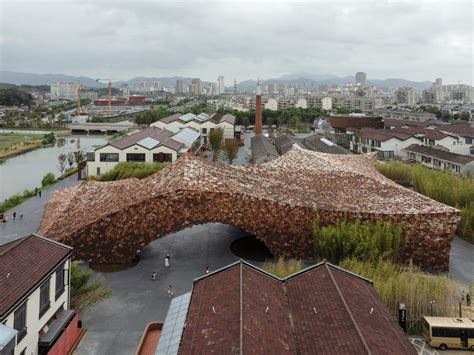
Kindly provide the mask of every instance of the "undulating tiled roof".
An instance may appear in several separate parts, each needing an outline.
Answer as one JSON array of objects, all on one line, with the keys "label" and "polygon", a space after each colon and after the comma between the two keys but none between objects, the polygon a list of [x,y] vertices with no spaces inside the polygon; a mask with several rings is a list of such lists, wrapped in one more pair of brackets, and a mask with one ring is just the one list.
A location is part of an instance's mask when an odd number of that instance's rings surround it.
[{"label": "undulating tiled roof", "polygon": [[328,263],[324,262],[283,279],[277,278],[245,262],[241,261],[196,280],[195,281],[179,350],[179,354],[202,353],[225,354],[229,353],[260,354],[336,354],[340,353],[369,354],[416,354],[415,350],[373,288],[371,282]]},{"label": "undulating tiled roof", "polygon": [[409,152],[414,152],[422,154],[426,156],[437,158],[451,162],[460,164],[464,165],[474,161],[474,157],[471,157],[450,152],[438,149],[436,149],[416,144],[411,145],[404,149]]},{"label": "undulating tiled roof", "polygon": [[5,316],[7,311],[13,306],[36,285],[68,255],[72,252],[72,249],[54,241],[33,234],[0,246],[0,319]]},{"label": "undulating tiled roof", "polygon": [[39,230],[39,234],[60,240],[99,220],[106,222],[109,215],[133,206],[139,206],[146,200],[160,196],[166,196],[171,191],[219,192],[227,195],[246,196],[288,206],[356,213],[398,214],[407,215],[447,213],[456,213],[456,209],[443,204],[401,186],[379,173],[374,166],[375,154],[350,155],[328,154],[299,149],[293,149],[284,155],[265,164],[244,166],[224,165],[206,161],[190,154],[183,155],[175,162],[159,172],[141,180],[131,179],[109,182],[88,181],[66,189],[56,191],[54,197],[45,210]]}]

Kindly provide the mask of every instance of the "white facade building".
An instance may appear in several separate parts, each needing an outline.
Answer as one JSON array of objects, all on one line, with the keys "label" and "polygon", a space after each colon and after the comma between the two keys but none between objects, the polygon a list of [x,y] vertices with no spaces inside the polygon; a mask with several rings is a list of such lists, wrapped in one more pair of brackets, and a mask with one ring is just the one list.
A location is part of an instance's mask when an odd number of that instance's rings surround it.
[{"label": "white facade building", "polygon": [[322,109],[327,110],[332,110],[332,98],[330,97],[324,97],[321,101],[321,103]]},{"label": "white facade building", "polygon": [[218,93],[220,94],[224,94],[225,90],[224,76],[219,76],[218,79]]},{"label": "white facade building", "polygon": [[75,339],[70,338],[78,334],[77,314],[69,309],[70,303],[70,277],[72,249],[60,243],[35,235],[31,235],[0,246],[0,263],[4,273],[0,279],[0,290],[7,293],[9,297],[0,297],[0,325],[13,330],[16,336],[7,343],[14,348],[7,354],[20,355],[36,355],[40,353],[50,353],[59,354],[58,349],[71,350],[62,348],[65,344],[72,344]]},{"label": "white facade building", "polygon": [[78,95],[78,91],[81,85],[77,83],[52,83],[50,86],[51,100],[58,100],[63,99],[72,101],[77,100]]},{"label": "white facade building", "polygon": [[106,145],[97,149],[93,152],[87,153],[87,175],[90,176],[94,175],[98,176],[112,170],[119,162],[142,162],[146,163],[161,162],[173,162],[181,155],[189,152],[195,154],[199,152],[201,145],[201,141],[199,132],[191,128],[177,128],[168,127],[166,131],[155,127],[150,127],[141,131],[111,141]]},{"label": "white facade building", "polygon": [[415,89],[410,87],[401,87],[403,88],[398,88],[395,93],[395,102],[399,105],[405,105],[412,106],[416,104],[417,102],[417,98]]}]

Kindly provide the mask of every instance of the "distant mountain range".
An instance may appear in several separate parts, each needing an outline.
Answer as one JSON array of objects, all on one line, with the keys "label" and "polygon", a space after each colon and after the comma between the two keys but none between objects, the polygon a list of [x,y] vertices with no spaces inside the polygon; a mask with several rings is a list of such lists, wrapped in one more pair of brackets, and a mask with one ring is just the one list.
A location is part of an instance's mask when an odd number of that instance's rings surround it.
[{"label": "distant mountain range", "polygon": [[[81,76],[72,76],[61,74],[40,74],[4,71],[0,71],[0,83],[6,83],[18,85],[49,85],[55,82],[79,82],[84,86],[94,88],[99,88],[107,86],[103,83],[98,83],[95,79]],[[277,84],[281,85],[295,83],[304,84],[308,87],[316,87],[322,85],[344,85],[355,82],[355,76],[350,76],[340,77],[328,74],[321,75],[302,72],[298,73],[284,75],[277,78],[273,78],[261,80],[261,85]],[[184,85],[188,85],[192,78],[188,77],[183,77],[175,76],[173,77],[136,77],[130,80],[113,82],[113,87],[119,87],[125,84],[132,86],[137,86],[144,81],[151,87],[156,81],[160,81],[162,86],[174,87],[176,84],[176,80],[182,80]],[[391,88],[405,86],[413,87],[419,91],[431,86],[432,82],[428,81],[419,82],[396,78],[390,78],[381,80],[376,79],[368,80],[368,84],[374,85],[378,88]],[[239,92],[245,91],[250,92],[254,91],[256,87],[256,80],[246,80],[237,84],[237,88]],[[227,87],[232,90],[232,85]],[[203,83],[209,83],[204,81]]]}]

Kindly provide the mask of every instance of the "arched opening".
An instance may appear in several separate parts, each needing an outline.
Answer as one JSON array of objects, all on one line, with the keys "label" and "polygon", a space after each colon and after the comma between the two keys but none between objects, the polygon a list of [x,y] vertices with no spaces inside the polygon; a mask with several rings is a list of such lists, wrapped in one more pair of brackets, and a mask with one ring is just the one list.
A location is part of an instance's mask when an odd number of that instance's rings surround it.
[{"label": "arched opening", "polygon": [[268,259],[272,259],[273,255],[264,243],[256,238],[256,236],[237,226],[221,223],[196,224],[159,238],[152,241],[139,250],[132,262],[120,263],[102,263],[91,261],[88,266],[95,271],[102,273],[122,272],[134,268],[128,272],[135,273],[142,269],[144,273],[151,273],[166,269],[164,259],[169,254],[171,268],[194,268],[201,274],[205,273],[207,268],[212,271],[240,259],[259,264]]}]

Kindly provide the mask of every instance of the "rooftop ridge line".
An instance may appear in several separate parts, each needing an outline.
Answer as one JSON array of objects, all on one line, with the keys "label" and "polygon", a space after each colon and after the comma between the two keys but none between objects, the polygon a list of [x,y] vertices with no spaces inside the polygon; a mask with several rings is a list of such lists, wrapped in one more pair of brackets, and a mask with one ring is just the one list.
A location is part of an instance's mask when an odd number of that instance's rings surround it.
[{"label": "rooftop ridge line", "polygon": [[342,294],[339,287],[336,282],[328,265],[325,263],[326,268],[337,291],[343,303],[346,310],[347,311],[354,326],[358,335],[367,351],[367,354],[371,355],[372,354],[369,347],[364,338],[349,308],[345,299]]}]

